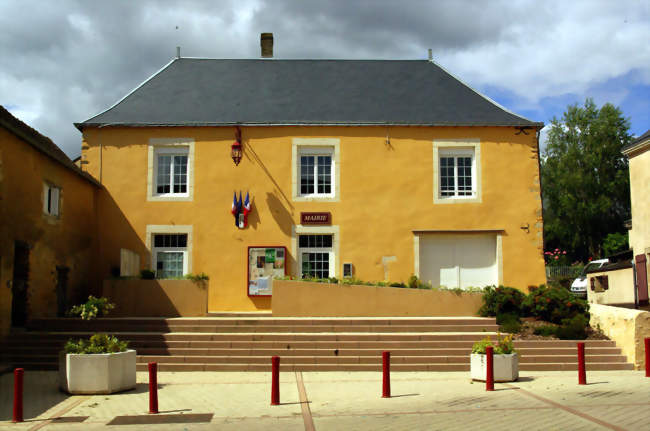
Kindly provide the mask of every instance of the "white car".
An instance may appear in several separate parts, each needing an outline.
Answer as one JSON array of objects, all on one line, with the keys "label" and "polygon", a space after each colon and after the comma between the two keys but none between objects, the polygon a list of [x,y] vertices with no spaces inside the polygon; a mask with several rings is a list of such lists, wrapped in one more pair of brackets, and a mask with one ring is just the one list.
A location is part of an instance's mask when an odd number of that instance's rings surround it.
[{"label": "white car", "polygon": [[579,277],[574,280],[571,286],[570,291],[578,296],[585,297],[587,296],[587,272],[601,267],[608,263],[609,263],[609,259],[600,259],[589,262],[584,268],[582,272]]}]

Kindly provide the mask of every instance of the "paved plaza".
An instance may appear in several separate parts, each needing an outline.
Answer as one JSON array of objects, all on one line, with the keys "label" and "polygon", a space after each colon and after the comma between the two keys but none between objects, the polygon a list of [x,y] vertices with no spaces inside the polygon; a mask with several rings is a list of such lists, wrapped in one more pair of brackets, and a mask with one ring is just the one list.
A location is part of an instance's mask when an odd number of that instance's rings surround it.
[{"label": "paved plaza", "polygon": [[0,376],[0,430],[66,430],[109,429],[201,430],[206,429],[241,430],[452,430],[456,429],[507,430],[650,430],[650,380],[640,371],[589,372],[587,386],[577,385],[577,372],[556,372],[522,373],[520,381],[508,384],[496,384],[495,392],[486,392],[484,383],[470,381],[468,372],[396,372],[391,375],[392,399],[381,399],[381,374],[368,372],[287,372],[281,374],[281,406],[270,406],[270,373],[240,372],[213,372],[159,373],[159,415],[148,415],[148,373],[137,373],[137,389],[120,394],[88,396],[69,396],[57,390],[57,372],[25,371],[25,423],[11,424],[13,375],[9,373]]}]

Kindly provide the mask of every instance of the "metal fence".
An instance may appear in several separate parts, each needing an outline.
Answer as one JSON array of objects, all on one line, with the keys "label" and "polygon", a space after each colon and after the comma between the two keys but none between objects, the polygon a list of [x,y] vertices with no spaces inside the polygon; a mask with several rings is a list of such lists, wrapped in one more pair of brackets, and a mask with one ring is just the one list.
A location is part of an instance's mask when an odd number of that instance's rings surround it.
[{"label": "metal fence", "polygon": [[570,278],[575,278],[579,276],[582,271],[584,267],[582,266],[546,266],[546,275],[547,279]]}]

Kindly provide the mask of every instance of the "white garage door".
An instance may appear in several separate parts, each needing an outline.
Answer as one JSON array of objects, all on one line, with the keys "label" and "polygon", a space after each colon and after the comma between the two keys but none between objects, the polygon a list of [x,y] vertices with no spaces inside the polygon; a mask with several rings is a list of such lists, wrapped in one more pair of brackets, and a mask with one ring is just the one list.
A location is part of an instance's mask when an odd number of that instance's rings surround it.
[{"label": "white garage door", "polygon": [[419,261],[420,279],[431,282],[433,286],[442,286],[453,288],[481,287],[498,284],[498,277],[496,245],[496,234],[476,234],[448,235],[432,234],[430,235],[421,235],[419,241]]}]

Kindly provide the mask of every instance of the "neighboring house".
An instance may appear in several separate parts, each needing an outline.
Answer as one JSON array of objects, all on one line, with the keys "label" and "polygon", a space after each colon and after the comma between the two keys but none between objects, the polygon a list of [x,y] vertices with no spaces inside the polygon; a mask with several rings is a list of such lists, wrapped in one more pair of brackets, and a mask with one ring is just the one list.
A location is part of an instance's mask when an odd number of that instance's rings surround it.
[{"label": "neighboring house", "polygon": [[99,282],[94,265],[96,261],[96,224],[95,197],[100,189],[99,185],[91,176],[77,168],[67,156],[49,139],[11,115],[0,105],[0,335],[7,333],[10,326],[23,326],[27,318],[61,316],[71,303],[76,302]]},{"label": "neighboring house", "polygon": [[[124,266],[125,250],[139,258],[140,266],[154,270],[161,278],[204,272],[210,276],[208,309],[214,311],[270,309],[272,299],[264,295],[271,274],[338,278],[350,276],[365,280],[406,281],[413,273],[437,286],[462,287],[504,284],[522,289],[545,282],[539,171],[538,132],[543,125],[513,114],[458,80],[432,61],[334,60],[228,60],[176,58],[109,109],[75,126],[83,133],[82,167],[105,187],[109,195],[99,208],[101,275],[106,276]],[[251,210],[244,228],[237,227],[231,211],[234,192],[250,196]],[[243,155],[238,166],[232,160],[237,157],[239,136]]]},{"label": "neighboring house", "polygon": [[650,129],[641,136],[623,148],[622,152],[628,157],[629,161],[631,206],[632,219],[629,234],[629,243],[634,252],[635,274],[636,291],[638,303],[642,305],[648,305],[648,280],[647,263],[650,252],[650,201],[647,194],[650,189]]}]

